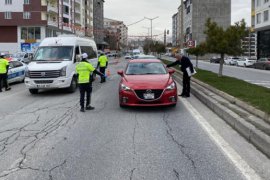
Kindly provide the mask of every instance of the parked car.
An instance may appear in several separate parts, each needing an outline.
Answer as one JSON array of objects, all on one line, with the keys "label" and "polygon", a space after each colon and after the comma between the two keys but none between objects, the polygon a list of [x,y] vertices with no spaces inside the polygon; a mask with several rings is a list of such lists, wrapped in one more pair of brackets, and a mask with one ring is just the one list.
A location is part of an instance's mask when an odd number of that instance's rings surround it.
[{"label": "parked car", "polygon": [[132,59],[132,56],[129,54],[127,54],[123,57],[126,59]]},{"label": "parked car", "polygon": [[253,64],[255,65],[253,65],[255,69],[260,69],[269,70],[270,68],[270,58],[261,58],[255,63]]},{"label": "parked car", "polygon": [[256,61],[256,59],[249,58],[245,57],[242,58],[241,57],[238,61],[237,59],[237,65],[236,63],[237,66],[248,67],[253,66],[253,65]]},{"label": "parked car", "polygon": [[220,57],[214,57],[210,58],[210,63],[220,63],[221,59]]},{"label": "parked car", "polygon": [[136,59],[128,62],[125,71],[118,71],[118,74],[122,77],[119,86],[119,103],[120,107],[129,106],[175,106],[177,102],[177,87],[172,77],[174,70],[167,70],[164,65],[160,60],[156,59],[152,59],[144,60],[140,59]]},{"label": "parked car", "polygon": [[229,57],[225,59],[224,62],[225,64],[230,65],[237,65],[237,61],[242,58],[236,57]]},{"label": "parked car", "polygon": [[11,61],[13,59],[13,55],[11,54],[5,54],[5,59],[8,59],[6,60]]},{"label": "parked car", "polygon": [[21,61],[21,62],[25,63],[29,63],[32,57],[33,57],[33,53],[27,52],[21,52],[14,54],[12,59],[15,60]]},{"label": "parked car", "polygon": [[26,65],[23,63],[19,61],[15,60],[11,60],[9,63],[8,80],[9,83],[19,82],[23,82],[25,78]]}]

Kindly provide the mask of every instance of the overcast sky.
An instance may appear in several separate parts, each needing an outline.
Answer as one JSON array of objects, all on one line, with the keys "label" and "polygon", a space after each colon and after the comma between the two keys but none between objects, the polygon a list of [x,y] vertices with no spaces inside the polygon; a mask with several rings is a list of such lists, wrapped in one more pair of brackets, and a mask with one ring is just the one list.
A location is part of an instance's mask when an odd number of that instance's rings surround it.
[{"label": "overcast sky", "polygon": [[[172,15],[177,12],[177,9],[180,4],[180,0],[105,0],[104,7],[104,17],[123,21],[127,25],[131,24],[140,20],[146,17],[153,18],[159,16],[157,19],[153,20],[153,35],[163,34],[165,28],[171,30],[172,26]],[[244,18],[249,25],[251,24],[250,19],[251,19],[250,15],[251,11],[251,0],[232,0],[232,23],[240,20]],[[148,35],[148,29],[150,26],[150,20],[145,20],[135,25],[129,26],[129,32],[128,32],[130,36],[135,35]],[[159,39],[163,38],[161,35]]]}]

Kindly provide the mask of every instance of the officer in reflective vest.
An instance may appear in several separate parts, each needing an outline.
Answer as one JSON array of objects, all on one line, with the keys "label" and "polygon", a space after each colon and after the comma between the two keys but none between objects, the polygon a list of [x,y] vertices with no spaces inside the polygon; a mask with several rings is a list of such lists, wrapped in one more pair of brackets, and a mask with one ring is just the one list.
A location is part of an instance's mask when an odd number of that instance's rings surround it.
[{"label": "officer in reflective vest", "polygon": [[[83,55],[82,53],[82,61],[78,64],[76,66],[76,72],[78,75],[78,81],[80,92],[80,104],[81,108],[80,111],[83,112],[86,110],[92,110],[95,108],[91,106],[90,105],[90,96],[92,91],[91,80],[90,76],[92,72],[93,72],[101,76],[102,77],[106,76],[105,75],[96,70],[87,60],[88,56],[85,52]],[[86,95],[86,108],[84,108],[85,100],[85,93]]]},{"label": "officer in reflective vest", "polygon": [[2,92],[2,83],[4,86],[6,91],[10,90],[11,89],[8,85],[7,78],[8,78],[9,62],[9,61],[4,58],[5,54],[3,53],[1,53],[0,56],[0,92]]},{"label": "officer in reflective vest", "polygon": [[[98,65],[101,73],[105,74],[105,71],[108,65],[108,60],[106,56],[106,54],[105,56],[102,52],[98,60]],[[106,78],[104,77],[102,77],[100,83],[106,82]]]}]

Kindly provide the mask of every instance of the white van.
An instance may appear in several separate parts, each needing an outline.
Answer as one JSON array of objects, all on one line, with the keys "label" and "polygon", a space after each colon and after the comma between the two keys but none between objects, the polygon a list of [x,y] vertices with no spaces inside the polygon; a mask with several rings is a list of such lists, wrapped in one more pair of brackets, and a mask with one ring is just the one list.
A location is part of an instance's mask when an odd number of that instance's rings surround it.
[{"label": "white van", "polygon": [[95,67],[97,67],[98,61],[97,52],[97,48],[95,43],[92,39],[76,37],[77,36],[66,36],[62,35],[57,37],[46,38],[42,41],[33,58],[29,64],[26,71],[25,84],[29,89],[30,93],[34,94],[38,93],[39,89],[49,89],[66,88],[70,92],[75,92],[77,85],[77,78],[75,70],[76,65],[81,59],[81,53],[88,53],[88,61]]}]

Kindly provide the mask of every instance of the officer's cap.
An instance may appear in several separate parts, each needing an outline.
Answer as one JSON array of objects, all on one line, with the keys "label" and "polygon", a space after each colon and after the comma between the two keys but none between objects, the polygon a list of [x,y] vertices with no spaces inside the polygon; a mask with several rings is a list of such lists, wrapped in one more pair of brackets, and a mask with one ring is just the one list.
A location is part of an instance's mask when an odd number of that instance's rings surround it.
[{"label": "officer's cap", "polygon": [[82,56],[83,59],[87,59],[88,58],[88,54],[87,53],[83,53]]}]

